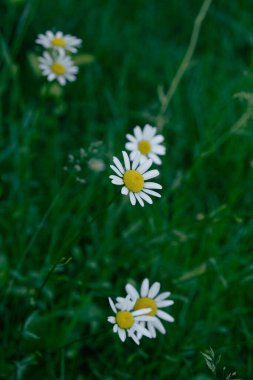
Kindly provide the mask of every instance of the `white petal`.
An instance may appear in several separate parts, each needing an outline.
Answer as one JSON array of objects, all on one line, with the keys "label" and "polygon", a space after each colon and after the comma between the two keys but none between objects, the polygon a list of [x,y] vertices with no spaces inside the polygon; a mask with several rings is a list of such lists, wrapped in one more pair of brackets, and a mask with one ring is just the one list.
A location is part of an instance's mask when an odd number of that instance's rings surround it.
[{"label": "white petal", "polygon": [[150,332],[150,333],[152,337],[152,338],[156,338],[156,332],[152,322],[147,322],[147,327]]},{"label": "white petal", "polygon": [[56,77],[57,76],[53,73],[50,73],[48,76],[48,80],[51,81],[55,79]]},{"label": "white petal", "polygon": [[113,161],[119,171],[120,171],[123,175],[125,171],[120,161],[117,157],[113,157]]},{"label": "white petal", "polygon": [[144,203],[142,199],[138,193],[135,193],[135,196],[137,200],[141,206],[142,207],[144,207]]},{"label": "white petal", "polygon": [[132,312],[132,314],[135,318],[136,317],[147,314],[151,312],[151,308],[142,308],[144,309],[139,309]]},{"label": "white petal", "polygon": [[[52,81],[57,77],[55,76],[49,75],[47,79],[51,82]],[[57,79],[58,81],[58,78]]]},{"label": "white petal", "polygon": [[141,153],[140,162],[141,165],[144,163],[148,160],[148,157],[146,155],[142,155]]},{"label": "white petal", "polygon": [[126,136],[128,140],[133,142],[136,143],[136,139],[133,135],[129,134],[126,135]]},{"label": "white petal", "polygon": [[122,177],[122,173],[120,172],[118,168],[117,169],[114,165],[110,165],[111,168],[115,173],[121,177]]},{"label": "white petal", "polygon": [[130,192],[129,194],[130,198],[130,201],[133,206],[136,204],[136,198],[134,194],[132,193],[134,192]]},{"label": "white petal", "polygon": [[111,298],[109,297],[108,299],[111,307],[114,313],[118,313],[117,312],[116,308]]},{"label": "white petal", "polygon": [[120,183],[119,180],[111,180],[111,183],[118,186],[120,185],[120,186],[124,183]]},{"label": "white petal", "polygon": [[132,165],[132,169],[135,170],[139,164],[140,160],[140,154],[136,154],[133,161]]},{"label": "white petal", "polygon": [[149,281],[147,278],[143,280],[141,287],[140,294],[141,292],[141,297],[146,297],[148,295],[149,287]]},{"label": "white petal", "polygon": [[159,171],[156,169],[152,169],[154,170],[151,170],[147,172],[144,174],[143,175],[144,179],[147,180],[158,176],[159,175]]},{"label": "white petal", "polygon": [[68,80],[68,81],[72,82],[76,80],[76,77],[74,75],[68,74],[67,73],[66,77]]},{"label": "white petal", "polygon": [[128,150],[132,150],[130,151],[135,150],[137,149],[137,145],[135,143],[129,142],[130,143],[126,143],[125,148]]},{"label": "white petal", "polygon": [[48,37],[49,38],[51,39],[54,38],[54,34],[50,31],[47,31],[46,34]]},{"label": "white petal", "polygon": [[119,180],[123,182],[122,178],[119,177],[115,175],[110,175],[109,178],[113,180]]},{"label": "white petal", "polygon": [[141,164],[137,170],[138,172],[142,174],[146,172],[151,166],[152,164],[152,160],[150,159],[146,159],[144,163],[142,165]]},{"label": "white petal", "polygon": [[129,337],[131,337],[138,346],[139,344],[139,340],[134,333],[129,333]]},{"label": "white petal", "polygon": [[157,155],[153,153],[149,153],[149,157],[152,161],[153,162],[158,165],[161,165],[162,161],[161,160]]},{"label": "white petal", "polygon": [[134,326],[132,327],[137,334],[137,339],[141,339],[142,338],[142,334],[138,328],[138,326],[146,327],[145,326],[145,322],[135,322]]},{"label": "white petal", "polygon": [[160,184],[152,182],[145,182],[144,185],[144,189],[162,189],[162,186]]},{"label": "white petal", "polygon": [[155,282],[150,288],[149,290],[148,297],[153,299],[159,292],[160,288],[160,284],[159,282]]},{"label": "white petal", "polygon": [[[59,52],[59,59],[65,59],[69,60],[71,59],[69,57],[67,57],[63,48],[59,48],[58,50]],[[70,59],[66,59],[68,58],[69,58]]]},{"label": "white petal", "polygon": [[120,328],[118,328],[118,333],[120,338],[122,342],[124,342],[126,338],[126,331]]},{"label": "white petal", "polygon": [[125,310],[129,311],[132,310],[136,301],[132,299],[130,295],[128,294],[125,299]]},{"label": "white petal", "polygon": [[163,301],[157,302],[158,309],[159,308],[161,308],[170,306],[174,304],[174,301],[172,300],[165,300]]},{"label": "white petal", "polygon": [[164,300],[170,296],[172,294],[169,292],[164,292],[162,293],[158,296],[155,298],[155,300],[157,303],[163,300]]},{"label": "white petal", "polygon": [[141,192],[138,193],[139,196],[148,203],[151,204],[153,204],[153,201],[150,197],[150,196],[141,191]]},{"label": "white petal", "polygon": [[135,150],[131,152],[130,155],[130,160],[133,161],[135,157],[139,152],[136,150]]},{"label": "white petal", "polygon": [[147,189],[144,188],[142,191],[148,194],[152,195],[156,197],[159,197],[160,199],[161,196],[162,195],[154,191]]},{"label": "white petal", "polygon": [[121,194],[124,195],[128,195],[129,191],[124,185],[121,190]]},{"label": "white petal", "polygon": [[116,323],[113,327],[113,331],[115,334],[118,330],[118,326]]},{"label": "white petal", "polygon": [[138,141],[142,139],[142,131],[140,127],[138,126],[137,125],[134,129],[134,133]]},{"label": "white petal", "polygon": [[158,145],[156,145],[152,147],[152,152],[159,155],[164,155],[166,152],[166,150],[164,146]]},{"label": "white petal", "polygon": [[66,84],[66,80],[65,77],[61,76],[58,76],[57,78],[59,83],[64,86]]},{"label": "white petal", "polygon": [[[144,126],[143,135],[143,139],[146,139],[151,140],[154,135],[155,135],[157,128],[150,126],[152,125],[147,124]],[[145,135],[144,133],[145,130]]]},{"label": "white petal", "polygon": [[128,154],[124,151],[121,153],[123,154],[124,162],[126,170],[130,170],[130,162]]},{"label": "white petal", "polygon": [[117,302],[122,302],[120,303],[125,302],[125,298],[123,297],[116,297]]},{"label": "white petal", "polygon": [[146,315],[143,315],[135,317],[135,320],[138,322],[143,321],[147,321],[148,323],[148,321],[152,322],[156,320],[154,319],[157,318],[152,316]]},{"label": "white petal", "polygon": [[161,310],[158,310],[156,315],[162,319],[163,319],[169,322],[174,322],[174,318],[172,316],[165,312]]},{"label": "white petal", "polygon": [[161,135],[157,135],[151,140],[153,141],[151,141],[153,145],[158,144],[159,144],[164,141],[164,137]]},{"label": "white petal", "polygon": [[114,325],[115,321],[115,317],[111,316],[107,318],[108,322],[113,323]]},{"label": "white petal", "polygon": [[131,298],[135,300],[139,298],[139,294],[135,288],[130,284],[127,284],[125,288],[127,293],[131,296]]},{"label": "white petal", "polygon": [[156,320],[152,322],[153,326],[160,332],[163,334],[167,333],[166,332],[166,331],[163,325],[159,319],[157,318],[154,319]]},{"label": "white petal", "polygon": [[143,129],[143,139],[147,140],[151,139],[149,138],[152,137],[153,127],[148,124],[146,124]]},{"label": "white petal", "polygon": [[51,56],[48,52],[44,52],[43,57],[44,55],[44,57],[49,63],[53,63],[53,60]]},{"label": "white petal", "polygon": [[138,324],[136,328],[137,332],[138,331],[143,335],[149,338],[152,338],[152,336],[150,332],[143,326],[139,324]]}]

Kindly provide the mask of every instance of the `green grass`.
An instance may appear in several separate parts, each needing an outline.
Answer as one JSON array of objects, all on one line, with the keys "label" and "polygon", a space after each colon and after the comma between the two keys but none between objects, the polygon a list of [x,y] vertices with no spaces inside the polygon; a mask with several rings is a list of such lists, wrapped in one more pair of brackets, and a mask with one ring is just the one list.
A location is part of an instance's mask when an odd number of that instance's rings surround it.
[{"label": "green grass", "polygon": [[[201,353],[210,347],[222,356],[217,378],[222,380],[222,367],[226,366],[228,373],[236,370],[238,379],[251,380],[253,375],[252,342],[252,299],[253,287],[252,244],[253,224],[252,220],[253,138],[251,116],[236,134],[230,129],[252,105],[244,99],[234,99],[234,93],[253,92],[252,15],[252,1],[214,1],[203,24],[195,55],[167,111],[163,132],[166,140],[167,153],[161,168],[162,198],[144,209],[132,206],[108,180],[112,155],[120,155],[125,143],[125,136],[136,124],[154,123],[159,112],[158,85],[168,88],[188,46],[194,20],[202,1],[107,0],[50,2],[5,0],[1,5],[0,66],[0,162],[1,172],[0,195],[0,260],[1,322],[0,379],[84,380],[89,379],[178,379],[209,380],[214,378]],[[163,291],[171,290],[175,305],[170,309],[176,323],[166,325],[167,334],[154,340],[143,339],[139,347],[129,340],[123,344],[113,332],[106,319],[111,313],[107,298],[123,295],[125,284],[130,281],[138,287],[145,277],[160,282]],[[80,66],[77,82],[66,85],[58,96],[46,94],[46,79],[36,75],[31,65],[31,54],[41,54],[41,49],[34,42],[38,34],[54,27],[83,39],[82,54],[92,54],[96,58],[92,63]],[[81,176],[87,181],[84,185],[76,181],[68,156],[73,153],[77,157],[82,146],[90,156],[103,159],[107,169],[97,174],[88,168],[88,159],[83,159]],[[102,141],[95,152],[93,143]]]}]

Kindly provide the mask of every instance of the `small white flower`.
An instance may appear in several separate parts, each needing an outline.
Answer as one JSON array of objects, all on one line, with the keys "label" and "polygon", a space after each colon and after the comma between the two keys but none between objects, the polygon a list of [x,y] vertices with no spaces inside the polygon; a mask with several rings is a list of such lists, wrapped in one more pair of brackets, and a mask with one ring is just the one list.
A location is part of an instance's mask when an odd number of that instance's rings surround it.
[{"label": "small white flower", "polygon": [[78,67],[74,66],[74,64],[70,57],[66,55],[63,49],[61,49],[56,53],[51,55],[47,52],[44,52],[42,57],[39,57],[39,66],[41,70],[43,75],[46,76],[49,81],[57,80],[61,85],[65,85],[67,81],[73,81],[76,79],[76,75],[78,71]]},{"label": "small white flower", "polygon": [[94,158],[91,158],[88,162],[89,168],[95,172],[100,172],[105,170],[105,164],[103,160]]},{"label": "small white flower", "polygon": [[161,145],[164,139],[163,135],[156,135],[157,128],[153,127],[147,123],[142,130],[138,125],[133,129],[134,135],[129,134],[125,135],[130,142],[127,142],[125,146],[127,150],[131,151],[130,155],[130,159],[133,161],[137,153],[141,153],[141,163],[143,163],[146,159],[150,158],[154,163],[160,165],[162,162],[158,155],[165,155],[165,147]]},{"label": "small white flower", "polygon": [[41,45],[45,48],[59,49],[63,49],[70,52],[74,53],[77,52],[77,48],[81,45],[82,41],[82,40],[70,35],[69,34],[65,35],[60,31],[56,32],[55,35],[52,31],[48,31],[44,34],[39,34],[38,37],[35,42]]},{"label": "small white flower", "polygon": [[109,302],[112,309],[116,316],[109,316],[107,320],[114,325],[113,328],[113,332],[118,334],[120,339],[124,342],[127,336],[132,338],[135,343],[139,345],[139,340],[136,335],[137,333],[141,338],[143,335],[150,338],[152,337],[149,331],[145,327],[140,324],[140,322],[153,321],[153,317],[147,315],[147,313],[151,311],[151,308],[140,309],[135,311],[131,311],[135,302],[128,297],[127,297],[117,304],[117,308],[111,298],[109,298]]},{"label": "small white flower", "polygon": [[115,165],[110,165],[111,169],[118,175],[111,175],[110,178],[113,184],[123,186],[120,192],[124,195],[129,195],[131,204],[136,205],[136,199],[143,208],[145,201],[150,204],[154,203],[149,195],[157,197],[161,197],[161,195],[152,189],[160,189],[163,187],[161,185],[153,182],[147,182],[148,180],[158,176],[160,171],[156,170],[152,170],[148,171],[152,164],[152,159],[147,160],[142,164],[140,164],[140,155],[137,155],[131,164],[129,157],[127,153],[123,151],[124,167],[121,163],[117,157],[112,157]]},{"label": "small white flower", "polygon": [[[152,338],[156,338],[156,329],[163,334],[166,332],[164,327],[160,320],[161,319],[170,322],[174,322],[174,318],[169,314],[162,310],[161,309],[165,307],[168,307],[174,304],[174,300],[166,300],[170,296],[170,292],[165,292],[158,295],[160,288],[160,283],[156,282],[149,286],[149,279],[144,279],[141,286],[140,293],[130,284],[126,284],[126,291],[127,293],[135,303],[133,309],[138,310],[146,308],[151,308],[151,312],[147,315],[153,316],[155,320],[145,322],[141,322],[142,326],[145,327],[145,323],[147,328],[152,336]],[[137,334],[138,339],[142,336]]]}]

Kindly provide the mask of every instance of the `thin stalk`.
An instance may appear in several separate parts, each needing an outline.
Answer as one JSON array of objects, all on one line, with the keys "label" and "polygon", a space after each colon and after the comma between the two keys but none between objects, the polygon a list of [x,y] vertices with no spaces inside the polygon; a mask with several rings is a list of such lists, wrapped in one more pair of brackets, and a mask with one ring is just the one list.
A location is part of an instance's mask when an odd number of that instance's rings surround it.
[{"label": "thin stalk", "polygon": [[194,22],[194,25],[188,47],[184,57],[172,81],[167,93],[163,93],[163,91],[159,91],[159,97],[161,104],[160,112],[157,119],[161,122],[159,126],[161,130],[164,125],[164,120],[163,116],[166,112],[171,101],[178,87],[183,76],[187,70],[190,64],[197,45],[202,24],[206,16],[208,10],[213,0],[204,0],[199,12]]}]

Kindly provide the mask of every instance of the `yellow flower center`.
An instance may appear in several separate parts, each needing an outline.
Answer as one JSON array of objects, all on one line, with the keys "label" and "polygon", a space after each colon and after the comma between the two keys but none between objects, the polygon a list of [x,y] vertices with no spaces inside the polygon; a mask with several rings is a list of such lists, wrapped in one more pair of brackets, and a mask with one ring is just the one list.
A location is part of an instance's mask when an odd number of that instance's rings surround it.
[{"label": "yellow flower center", "polygon": [[116,321],[118,326],[123,329],[127,329],[131,328],[134,323],[134,318],[130,312],[128,311],[118,311],[116,315]]},{"label": "yellow flower center", "polygon": [[145,140],[141,140],[138,144],[138,148],[141,154],[146,155],[149,153],[150,153],[151,149],[151,143],[150,145],[149,141]]},{"label": "yellow flower center", "polygon": [[58,37],[56,37],[52,39],[51,42],[52,45],[58,47],[62,47],[63,49],[66,45],[66,43],[64,39],[65,38]]},{"label": "yellow flower center", "polygon": [[151,310],[147,315],[151,316],[155,316],[157,311],[157,306],[156,302],[152,299],[147,297],[142,297],[144,298],[139,298],[136,302],[134,306],[134,310],[137,310],[147,308],[151,308]]},{"label": "yellow flower center", "polygon": [[51,68],[52,72],[56,74],[57,75],[64,75],[66,70],[65,71],[65,67],[61,64],[57,63],[53,63],[51,66]]},{"label": "yellow flower center", "polygon": [[140,173],[135,170],[127,170],[124,175],[123,178],[124,183],[128,189],[129,190],[133,192],[138,192],[142,190],[144,186],[144,178]]}]

